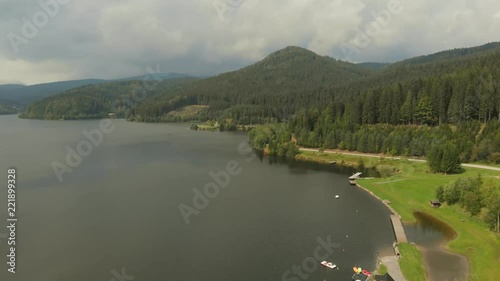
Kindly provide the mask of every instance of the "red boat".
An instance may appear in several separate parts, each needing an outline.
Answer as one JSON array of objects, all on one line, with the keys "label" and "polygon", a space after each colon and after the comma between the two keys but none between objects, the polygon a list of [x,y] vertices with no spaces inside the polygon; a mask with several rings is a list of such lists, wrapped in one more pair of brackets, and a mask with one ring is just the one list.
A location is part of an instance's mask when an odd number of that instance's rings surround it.
[{"label": "red boat", "polygon": [[365,276],[369,276],[372,274],[370,272],[366,270],[362,270],[362,274],[367,275]]}]

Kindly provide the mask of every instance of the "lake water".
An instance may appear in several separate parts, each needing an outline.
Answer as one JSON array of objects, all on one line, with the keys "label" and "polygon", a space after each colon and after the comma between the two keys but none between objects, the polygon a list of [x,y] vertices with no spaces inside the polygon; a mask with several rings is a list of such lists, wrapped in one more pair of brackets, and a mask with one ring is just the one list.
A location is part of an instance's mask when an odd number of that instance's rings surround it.
[{"label": "lake water", "polygon": [[[237,149],[246,139],[246,134],[190,131],[187,124],[144,124],[112,119],[113,132],[103,135],[103,140],[70,172],[64,173],[60,183],[51,165],[56,162],[66,165],[67,147],[74,149],[86,138],[81,131],[99,129],[99,121],[43,121],[19,119],[15,116],[0,116],[0,234],[6,234],[7,169],[14,166],[17,170],[16,275],[7,272],[7,239],[0,235],[0,280],[43,281],[133,280],[137,281],[186,280],[240,281],[271,280],[349,280],[354,264],[373,271],[377,253],[390,251],[394,238],[387,210],[381,203],[360,189],[349,185],[347,178],[353,171],[348,169],[334,170],[334,166],[278,161],[257,157],[253,153]],[[229,164],[232,174],[226,187],[207,199],[209,205],[190,216],[188,225],[178,209],[180,204],[193,207],[194,188],[203,192],[203,187],[216,181],[208,174],[227,170]],[[315,254],[324,257],[327,252],[321,246],[321,239],[326,241],[328,236],[336,248],[325,258],[339,265],[340,270],[327,270],[321,266],[316,269]],[[294,265],[309,267],[294,274]]]}]

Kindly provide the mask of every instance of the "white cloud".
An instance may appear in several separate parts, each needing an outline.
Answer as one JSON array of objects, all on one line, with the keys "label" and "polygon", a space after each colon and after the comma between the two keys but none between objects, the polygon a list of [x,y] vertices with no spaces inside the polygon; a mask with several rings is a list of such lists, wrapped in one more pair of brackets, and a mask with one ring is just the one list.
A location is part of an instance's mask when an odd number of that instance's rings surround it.
[{"label": "white cloud", "polygon": [[0,56],[0,65],[2,66],[0,69],[0,83],[19,83],[24,84],[27,80],[31,84],[41,83],[49,81],[70,80],[78,73],[73,72],[69,66],[62,62],[51,61],[47,61],[35,63],[23,60],[7,60]]},{"label": "white cloud", "polygon": [[[390,0],[292,0],[286,1],[242,0],[239,6],[226,12],[222,21],[210,0],[155,0],[145,1],[121,0],[99,1],[95,0],[73,1],[61,8],[60,12],[25,45],[21,45],[19,54],[14,53],[6,37],[7,32],[20,32],[22,25],[21,17],[32,15],[40,9],[36,0],[18,0],[3,5],[8,7],[0,12],[0,33],[5,35],[0,43],[0,62],[3,66],[0,72],[2,81],[22,81],[30,83],[76,78],[112,78],[140,74],[146,66],[160,64],[162,71],[185,72],[203,74],[227,71],[259,60],[271,52],[290,45],[298,45],[313,50],[319,54],[340,57],[339,44],[352,40],[357,28],[362,29],[373,20],[372,13],[386,9]],[[500,33],[500,4],[497,0],[421,1],[401,0],[404,11],[392,17],[390,24],[382,29],[354,59],[358,61],[391,61],[456,47],[478,45],[497,40]],[[233,4],[235,0],[215,0]]]}]

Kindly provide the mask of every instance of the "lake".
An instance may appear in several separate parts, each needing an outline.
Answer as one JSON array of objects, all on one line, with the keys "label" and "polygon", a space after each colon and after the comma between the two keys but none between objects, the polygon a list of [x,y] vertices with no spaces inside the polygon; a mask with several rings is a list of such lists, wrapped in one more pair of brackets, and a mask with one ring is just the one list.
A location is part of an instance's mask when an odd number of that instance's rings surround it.
[{"label": "lake", "polygon": [[[256,156],[245,144],[247,137],[243,133],[191,131],[188,124],[147,124],[113,120],[106,125],[99,143],[100,120],[80,121],[55,121],[23,120],[11,115],[0,117],[0,207],[0,234],[6,234],[7,206],[7,168],[16,167],[17,182],[16,274],[7,273],[7,239],[0,235],[0,280],[43,281],[134,280],[138,281],[185,280],[243,281],[268,280],[349,280],[354,264],[373,271],[378,253],[390,252],[394,236],[386,207],[361,189],[349,185],[347,178],[353,169],[336,169],[334,165],[277,161]],[[340,269],[333,270],[318,266],[317,260],[323,258],[336,263]],[[92,134],[94,143],[83,134],[84,129]],[[68,157],[68,150],[78,154]],[[62,182],[53,170],[58,169]]]}]

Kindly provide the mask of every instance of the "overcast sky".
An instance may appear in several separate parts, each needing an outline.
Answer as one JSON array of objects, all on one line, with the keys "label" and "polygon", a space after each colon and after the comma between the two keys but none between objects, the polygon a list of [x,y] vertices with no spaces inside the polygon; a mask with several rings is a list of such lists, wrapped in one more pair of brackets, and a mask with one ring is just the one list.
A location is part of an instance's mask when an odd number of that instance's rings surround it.
[{"label": "overcast sky", "polygon": [[[451,1],[419,0],[401,0],[399,5],[393,0],[267,0],[98,0],[41,0],[0,0],[0,84],[15,83],[31,84],[72,79],[93,78],[109,79],[144,74],[148,65],[155,69],[157,64],[162,72],[176,72],[200,75],[214,74],[237,69],[260,60],[272,52],[290,45],[302,46],[320,54],[354,62],[369,61],[392,62],[406,58],[458,47],[469,47],[500,40],[500,0],[455,0]],[[39,3],[52,3],[48,9]]]}]

